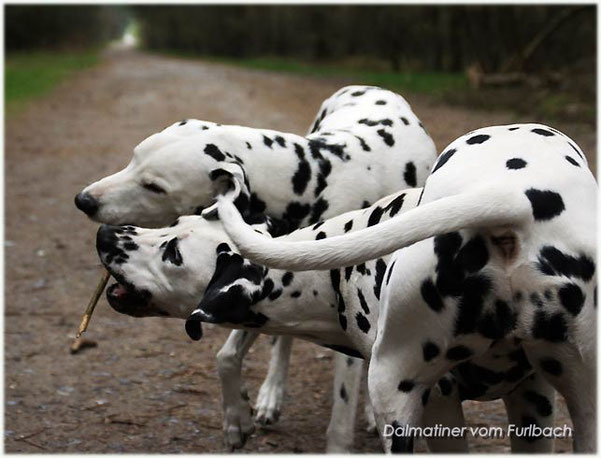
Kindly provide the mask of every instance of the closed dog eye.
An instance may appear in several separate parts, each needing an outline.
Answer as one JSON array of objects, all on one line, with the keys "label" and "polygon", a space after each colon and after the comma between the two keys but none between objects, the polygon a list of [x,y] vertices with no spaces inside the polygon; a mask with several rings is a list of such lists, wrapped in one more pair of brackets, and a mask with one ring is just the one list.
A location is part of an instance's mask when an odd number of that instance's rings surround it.
[{"label": "closed dog eye", "polygon": [[160,194],[165,194],[168,192],[158,185],[154,183],[145,183],[141,185],[143,186],[142,187],[152,192]]}]

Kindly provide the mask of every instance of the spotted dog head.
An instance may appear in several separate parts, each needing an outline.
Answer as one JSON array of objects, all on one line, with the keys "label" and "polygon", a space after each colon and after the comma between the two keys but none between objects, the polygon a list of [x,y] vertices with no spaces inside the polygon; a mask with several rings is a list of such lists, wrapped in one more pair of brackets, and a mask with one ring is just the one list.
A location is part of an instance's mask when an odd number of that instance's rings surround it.
[{"label": "spotted dog head", "polygon": [[[250,198],[240,159],[226,150],[224,146],[222,128],[211,123],[190,120],[181,122],[147,138],[136,147],[131,162],[122,170],[88,186],[75,197],[75,205],[95,221],[112,225],[131,224],[147,227],[167,226],[179,216],[197,214],[214,203],[214,196],[233,186],[238,194]],[[228,144],[227,149],[233,152],[239,145]]]},{"label": "spotted dog head", "polygon": [[[156,316],[187,318],[201,301],[204,321],[215,323],[243,323],[250,326],[261,324],[261,315],[250,312],[249,307],[260,297],[256,290],[269,294],[269,284],[264,281],[267,269],[247,262],[230,248],[232,243],[226,234],[219,220],[207,219],[201,216],[186,216],[178,219],[170,228],[148,229],[131,226],[117,226],[101,225],[97,235],[97,251],[102,262],[116,281],[107,290],[107,299],[112,308],[121,313],[137,317]],[[252,226],[259,231],[267,234],[270,222]]]},{"label": "spotted dog head", "polygon": [[107,290],[107,298],[110,305],[118,312],[138,317],[151,316],[159,316],[187,318],[199,301],[215,269],[216,247],[223,242],[230,243],[219,220],[208,220],[200,216],[180,217],[171,227],[158,229],[146,229],[130,226],[116,226],[102,225],[97,234],[97,251],[102,262],[116,281]]}]

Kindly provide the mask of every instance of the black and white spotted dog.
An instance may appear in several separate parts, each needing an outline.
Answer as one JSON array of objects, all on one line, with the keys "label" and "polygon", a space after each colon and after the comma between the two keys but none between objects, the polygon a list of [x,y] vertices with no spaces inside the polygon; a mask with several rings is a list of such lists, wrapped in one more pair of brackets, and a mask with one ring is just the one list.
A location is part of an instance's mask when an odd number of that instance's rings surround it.
[{"label": "black and white spotted dog", "polygon": [[[246,331],[258,329],[265,333],[294,335],[354,356],[368,354],[376,336],[380,294],[390,256],[342,269],[293,273],[289,271],[268,269],[250,262],[239,255],[220,222],[192,216],[180,219],[175,227],[158,230],[103,226],[98,234],[97,246],[101,260],[119,282],[111,286],[109,297],[111,306],[120,312],[135,316],[165,316],[185,318],[193,311],[195,302],[201,303],[187,321],[186,329],[195,340],[202,336],[201,321],[245,330],[235,331],[242,336],[237,345],[225,345],[237,356],[229,360],[240,362],[257,335]],[[533,418],[541,426],[553,425],[553,391],[541,378],[534,375],[521,348],[513,341],[498,343],[490,354],[458,368],[459,384],[451,374],[441,377],[429,400],[426,423],[460,427],[463,423],[460,399],[492,399],[504,397],[510,418]],[[363,229],[387,220],[415,207],[421,195],[421,189],[410,189],[392,195],[365,209],[347,213],[285,236],[285,240],[317,240]],[[240,363],[222,369],[223,391],[232,409],[226,410],[232,424],[240,420],[247,409],[247,401],[240,394]],[[516,438],[512,442],[515,452],[550,451],[551,440],[533,441]],[[465,440],[429,440],[430,448],[435,451],[466,451]],[[350,402],[350,389],[345,380],[336,380],[336,394],[343,403]],[[483,386],[483,382],[490,381],[491,374],[502,374],[504,382],[494,387]],[[130,256],[124,263],[117,260],[123,252]],[[255,225],[252,230],[265,231],[265,226]],[[353,364],[354,358],[348,358],[347,363]]]},{"label": "black and white spotted dog", "polygon": [[338,91],[323,103],[309,135],[303,136],[270,130],[219,124],[195,120],[181,121],[149,137],[135,148],[133,158],[126,168],[86,187],[76,198],[76,205],[93,220],[108,224],[135,224],[146,227],[160,227],[170,225],[178,216],[196,214],[213,205],[215,196],[233,179],[237,184],[237,206],[246,216],[261,213],[286,222],[288,231],[371,203],[400,189],[418,186],[424,182],[436,157],[435,145],[404,98],[388,90],[369,86],[348,86]]},{"label": "black and white spotted dog", "polygon": [[[369,359],[369,391],[380,433],[389,425],[401,428],[418,425],[431,388],[451,368],[460,380],[480,379],[480,390],[496,392],[515,376],[494,367],[482,371],[477,362],[480,357],[495,353],[499,345],[518,344],[524,353],[515,355],[515,361],[522,361],[518,373],[529,369],[564,395],[574,426],[574,451],[594,453],[596,446],[596,204],[597,186],[580,149],[567,136],[552,128],[534,123],[482,128],[457,139],[441,154],[427,182],[419,207],[391,220],[352,234],[310,242],[288,242],[262,237],[248,229],[228,199],[223,199],[219,210],[224,226],[245,257],[273,268],[298,269],[330,269],[359,263],[396,251],[387,270],[374,348],[363,350]],[[413,438],[394,434],[383,439],[386,450],[403,451],[412,450]],[[522,402],[535,404],[540,416],[550,412],[547,401],[526,391]],[[521,426],[539,423],[541,418],[528,415],[512,419]],[[203,317],[201,309],[194,316]]]},{"label": "black and white spotted dog", "polygon": [[[395,93],[375,87],[349,86],[338,91],[323,103],[307,137],[268,130],[234,126],[224,126],[204,121],[190,120],[177,123],[145,140],[135,148],[132,160],[125,169],[88,186],[76,198],[76,206],[98,222],[158,227],[170,224],[177,216],[203,212],[208,216],[214,211],[214,196],[233,181],[236,194],[236,203],[248,221],[256,221],[259,213],[271,216],[270,233],[286,232],[301,225],[363,206],[395,190],[409,186],[422,185],[435,159],[434,144],[405,100]],[[277,420],[282,403],[291,342],[284,338],[276,342],[268,375],[260,390],[256,406],[258,423],[270,424]],[[354,416],[335,407],[342,413],[332,419],[328,442],[329,451],[347,450],[348,433],[335,426],[346,424],[343,420]],[[253,426],[229,425],[226,417],[226,442],[233,447],[240,447]],[[229,354],[227,345],[220,354],[221,366],[230,364],[224,355]],[[356,368],[338,377],[356,380]]]}]

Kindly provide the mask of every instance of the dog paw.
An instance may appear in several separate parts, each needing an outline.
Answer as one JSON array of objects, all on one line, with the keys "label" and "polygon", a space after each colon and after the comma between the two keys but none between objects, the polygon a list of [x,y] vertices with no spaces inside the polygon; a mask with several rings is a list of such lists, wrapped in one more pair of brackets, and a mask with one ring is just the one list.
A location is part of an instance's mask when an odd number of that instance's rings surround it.
[{"label": "dog paw", "polygon": [[224,421],[223,425],[224,433],[224,441],[227,449],[231,451],[237,449],[242,448],[255,429],[252,414],[252,409],[249,403],[245,401],[242,401],[232,408],[227,408],[224,414]]},{"label": "dog paw", "polygon": [[264,426],[272,425],[278,421],[281,413],[284,395],[284,389],[282,385],[276,384],[271,384],[266,382],[261,386],[256,405],[256,413],[255,420],[259,425]]}]

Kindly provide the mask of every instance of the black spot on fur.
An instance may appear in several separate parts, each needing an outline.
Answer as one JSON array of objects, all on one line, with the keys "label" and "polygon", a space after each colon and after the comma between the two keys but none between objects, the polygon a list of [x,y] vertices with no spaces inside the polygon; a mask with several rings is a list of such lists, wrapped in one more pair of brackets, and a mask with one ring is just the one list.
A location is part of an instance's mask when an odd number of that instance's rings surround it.
[{"label": "black spot on fur", "polygon": [[279,289],[274,291],[270,294],[269,293],[268,299],[271,301],[273,301],[280,297],[282,293],[282,291],[283,290]]},{"label": "black spot on fur", "polygon": [[486,141],[490,138],[490,135],[482,134],[477,135],[473,136],[466,140],[466,143],[470,145],[477,144],[481,144]]},{"label": "black spot on fur", "polygon": [[548,398],[534,391],[528,390],[523,393],[524,399],[530,403],[534,405],[538,415],[545,417],[550,416],[553,412],[553,408]]},{"label": "black spot on fur", "polygon": [[462,284],[463,292],[458,305],[458,312],[456,316],[454,335],[466,334],[473,333],[477,328],[484,303],[484,299],[490,291],[492,287],[491,281],[487,278],[481,275],[475,275],[466,278]]},{"label": "black spot on fur", "polygon": [[350,279],[352,274],[353,268],[353,266],[347,266],[345,269],[345,280],[348,282]]},{"label": "black spot on fur", "polygon": [[123,244],[123,248],[127,251],[134,251],[138,249],[140,247],[136,243],[132,241],[129,241]]},{"label": "black spot on fur", "polygon": [[263,136],[263,140],[264,144],[270,148],[272,148],[273,140],[264,135]]},{"label": "black spot on fur", "polygon": [[351,96],[356,97],[364,95],[366,91],[356,91],[351,93]]},{"label": "black spot on fur", "polygon": [[576,161],[576,160],[571,157],[566,155],[565,158],[569,163],[577,167],[581,167],[580,166]]},{"label": "black spot on fur", "polygon": [[405,117],[400,117],[400,119],[403,123],[405,125],[409,125],[409,122],[407,118]]},{"label": "black spot on fur", "polygon": [[364,124],[370,127],[375,127],[373,126],[381,125],[390,127],[394,124],[392,120],[387,118],[379,120],[369,120],[365,118],[362,119],[357,122],[360,124]]},{"label": "black spot on fur", "polygon": [[582,160],[584,160],[583,154],[578,150],[578,148],[570,142],[568,142],[569,146],[575,151]]},{"label": "black spot on fur", "polygon": [[379,301],[380,297],[381,285],[383,280],[386,269],[386,263],[382,259],[378,259],[376,263],[376,272],[374,290],[374,294]]},{"label": "black spot on fur", "polygon": [[398,196],[385,207],[384,211],[389,213],[389,216],[392,217],[396,215],[402,207],[406,194],[404,193]]},{"label": "black spot on fur", "polygon": [[425,406],[427,405],[430,393],[431,390],[429,388],[423,391],[425,392],[422,393],[421,402],[422,400],[422,405]]},{"label": "black spot on fur", "polygon": [[384,212],[383,208],[379,206],[377,206],[372,212],[369,217],[368,221],[367,226],[368,227],[375,225],[379,222]]},{"label": "black spot on fur", "polygon": [[428,278],[422,282],[420,291],[423,299],[426,303],[432,310],[436,312],[440,312],[444,308],[444,304],[438,290],[432,281],[432,279]]},{"label": "black spot on fur", "polygon": [[321,231],[316,235],[316,238],[314,239],[318,240],[326,238],[326,236],[327,236],[325,232]]},{"label": "black spot on fur", "polygon": [[386,105],[387,103],[387,101],[385,100],[378,100],[374,103],[377,105]]},{"label": "black spot on fur", "polygon": [[324,224],[324,221],[323,221],[316,223],[312,228],[313,231],[317,230],[320,227]]},{"label": "black spot on fur", "polygon": [[390,280],[394,267],[396,261],[393,261],[393,262],[390,267],[389,267],[386,281],[386,285],[388,285],[390,281]]},{"label": "black spot on fur", "polygon": [[274,139],[281,147],[285,147],[286,146],[285,139],[282,137],[278,135],[279,136],[275,136]]},{"label": "black spot on fur", "polygon": [[[366,275],[367,272],[366,265],[365,263],[362,263],[355,266],[357,271],[358,272],[362,275]],[[370,275],[369,273],[368,275]]]},{"label": "black spot on fur", "polygon": [[457,266],[463,270],[472,273],[479,271],[486,265],[489,259],[488,251],[485,243],[483,237],[477,236],[468,241],[461,249],[458,254],[456,260]]},{"label": "black spot on fur", "polygon": [[414,388],[415,384],[412,380],[405,379],[407,380],[403,380],[399,383],[398,388],[399,391],[408,393],[409,392]]},{"label": "black spot on fur", "polygon": [[357,291],[358,296],[360,303],[361,306],[366,315],[370,313],[370,310],[363,294],[360,288],[358,288]]},{"label": "black spot on fur", "polygon": [[531,203],[535,220],[540,221],[544,221],[549,220],[561,214],[566,209],[561,195],[552,191],[544,191],[533,189],[528,189],[525,193]]},{"label": "black spot on fur", "polygon": [[378,135],[383,139],[385,144],[391,147],[395,144],[394,138],[393,135],[388,132],[384,129],[380,129],[378,130],[377,131]]},{"label": "black spot on fur", "polygon": [[511,170],[515,170],[524,168],[527,164],[527,162],[520,158],[511,158],[513,159],[509,159],[506,163],[506,167]]},{"label": "black spot on fur", "polygon": [[436,357],[440,354],[440,348],[434,343],[430,341],[426,341],[422,346],[423,354],[423,358],[426,362],[430,361]]},{"label": "black spot on fur", "polygon": [[516,322],[516,316],[507,303],[498,299],[495,303],[495,311],[484,314],[479,321],[478,326],[478,332],[484,337],[492,339],[500,339],[507,335],[510,331],[514,329]]},{"label": "black spot on fur", "polygon": [[324,198],[319,198],[313,205],[311,212],[311,216],[309,222],[311,224],[315,223],[320,220],[323,214],[329,207],[328,203]]},{"label": "black spot on fur", "polygon": [[297,298],[301,296],[301,291],[295,291],[289,295],[293,298]]},{"label": "black spot on fur", "polygon": [[363,150],[364,151],[368,152],[372,150],[362,137],[355,135],[355,137],[360,143],[360,145]]},{"label": "black spot on fur", "polygon": [[363,332],[367,334],[370,330],[371,326],[368,319],[360,312],[358,312],[355,316],[358,328]]},{"label": "black spot on fur", "polygon": [[440,168],[456,153],[456,149],[451,149],[447,151],[442,153],[438,159],[431,173],[435,172]]},{"label": "black spot on fur", "polygon": [[414,187],[417,185],[416,170],[416,168],[413,162],[407,162],[403,176],[405,181],[409,186]]},{"label": "black spot on fur", "polygon": [[341,399],[346,403],[348,403],[348,395],[346,391],[345,384],[343,383],[342,382],[339,393]]},{"label": "black spot on fur", "polygon": [[438,381],[438,385],[440,389],[442,395],[447,396],[451,394],[452,390],[452,384],[447,378],[443,377]]},{"label": "black spot on fur", "polygon": [[468,348],[462,345],[458,345],[448,349],[446,353],[446,358],[450,360],[456,361],[460,361],[468,358],[472,356],[472,351]]},{"label": "black spot on fur", "polygon": [[317,159],[323,159],[322,153],[326,152],[334,155],[344,161],[348,160],[348,157],[344,153],[344,145],[332,144],[326,142],[322,139],[310,139],[309,142],[309,148],[313,157]]},{"label": "black spot on fur", "polygon": [[541,250],[538,259],[538,268],[543,274],[551,276],[560,276],[580,278],[585,281],[589,281],[595,273],[595,263],[591,258],[583,254],[578,257],[563,253],[558,249],[552,246],[544,246]]},{"label": "black spot on fur", "polygon": [[574,316],[579,314],[584,304],[585,296],[580,287],[573,283],[568,283],[559,289],[558,294],[559,299],[561,304],[568,312]]},{"label": "black spot on fur", "polygon": [[294,277],[294,276],[293,272],[286,272],[282,277],[282,282],[283,286],[289,286],[292,281]]},{"label": "black spot on fur", "polygon": [[536,129],[532,129],[532,132],[543,136],[553,136],[556,135],[552,132],[548,130],[539,128],[534,128]]},{"label": "black spot on fur", "polygon": [[311,178],[311,168],[309,162],[305,160],[301,160],[298,165],[298,168],[295,173],[292,179],[293,190],[297,195],[301,195],[304,193]]},{"label": "black spot on fur", "polygon": [[248,142],[246,142],[247,149],[250,149],[248,150],[252,149],[252,147],[250,143]]},{"label": "black spot on fur", "polygon": [[290,222],[291,229],[293,230],[297,228],[302,220],[310,213],[311,209],[310,204],[302,204],[298,202],[290,202],[286,208],[283,218],[284,219]]},{"label": "black spot on fur", "polygon": [[567,324],[562,313],[555,313],[551,315],[547,314],[545,311],[539,310],[535,312],[534,323],[532,327],[532,334],[534,338],[544,340],[555,343],[562,342],[567,339]]},{"label": "black spot on fur", "polygon": [[519,129],[519,127],[511,127],[507,130],[512,131],[514,131]]},{"label": "black spot on fur", "polygon": [[212,144],[207,144],[204,149],[204,153],[212,157],[217,161],[221,161],[225,160],[225,156],[216,145]]},{"label": "black spot on fur", "polygon": [[259,297],[258,300],[262,300],[268,297],[272,292],[274,288],[274,284],[273,280],[269,279],[266,279],[264,283]]},{"label": "black spot on fur", "polygon": [[353,220],[349,220],[344,226],[344,232],[346,233],[350,231],[352,229],[353,225]]},{"label": "black spot on fur", "polygon": [[561,376],[563,372],[562,364],[558,360],[548,357],[550,358],[545,358],[540,360],[539,362],[542,370],[553,376]]},{"label": "black spot on fur", "polygon": [[179,266],[183,264],[183,260],[180,252],[178,248],[178,241],[177,237],[170,240],[167,244],[163,252],[162,257],[162,261],[164,262],[168,261],[175,265]]},{"label": "black spot on fur", "polygon": [[314,194],[316,198],[327,186],[327,182],[326,177],[330,174],[331,170],[331,162],[326,160],[321,160],[318,163],[319,171],[317,175],[317,184],[315,188]]},{"label": "black spot on fur", "polygon": [[347,327],[347,319],[345,315],[341,313],[340,312],[338,316],[340,325],[343,331],[346,331]]}]

